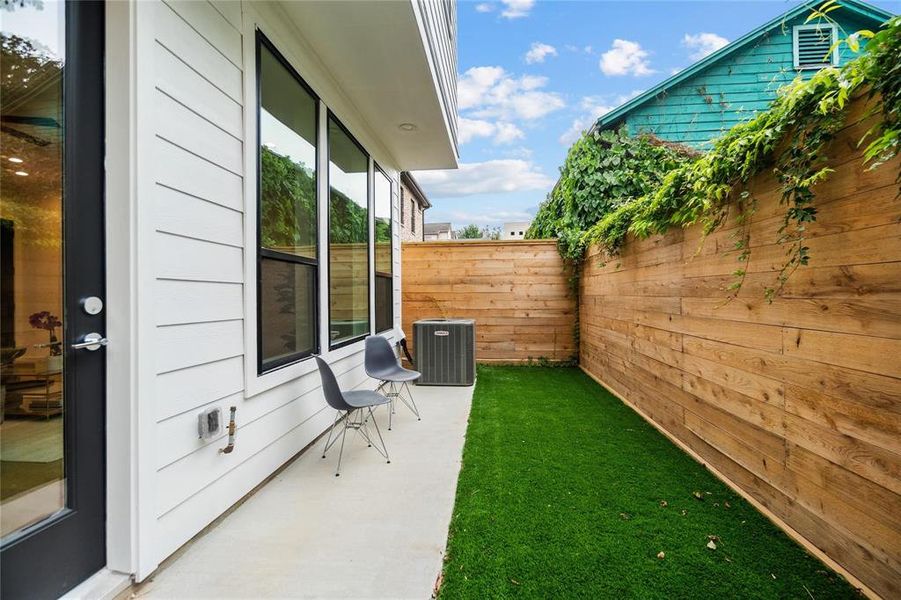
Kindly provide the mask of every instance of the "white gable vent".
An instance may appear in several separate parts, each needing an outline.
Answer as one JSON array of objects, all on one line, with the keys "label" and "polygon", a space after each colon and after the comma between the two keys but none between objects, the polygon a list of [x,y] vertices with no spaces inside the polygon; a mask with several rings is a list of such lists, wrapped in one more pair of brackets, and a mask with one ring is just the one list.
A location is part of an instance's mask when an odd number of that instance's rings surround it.
[{"label": "white gable vent", "polygon": [[824,67],[837,65],[839,59],[838,48],[835,44],[837,37],[837,29],[835,25],[819,24],[810,24],[793,27],[793,64],[796,69],[820,69]]}]

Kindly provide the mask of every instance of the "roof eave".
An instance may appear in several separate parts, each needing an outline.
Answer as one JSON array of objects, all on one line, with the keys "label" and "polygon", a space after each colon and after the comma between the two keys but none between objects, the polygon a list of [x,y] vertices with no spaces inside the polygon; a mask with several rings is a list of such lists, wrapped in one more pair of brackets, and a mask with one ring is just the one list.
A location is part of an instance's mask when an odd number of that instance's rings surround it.
[{"label": "roof eave", "polygon": [[431,204],[421,187],[409,171],[402,171],[401,176],[402,182],[406,185],[417,198],[423,209],[431,208]]}]

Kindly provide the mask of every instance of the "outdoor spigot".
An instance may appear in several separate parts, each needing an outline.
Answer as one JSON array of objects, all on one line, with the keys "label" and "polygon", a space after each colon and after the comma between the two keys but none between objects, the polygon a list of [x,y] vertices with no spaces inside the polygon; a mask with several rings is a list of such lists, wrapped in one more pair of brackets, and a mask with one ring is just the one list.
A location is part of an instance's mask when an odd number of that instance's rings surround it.
[{"label": "outdoor spigot", "polygon": [[236,413],[236,406],[230,406],[230,419],[228,427],[228,442],[227,446],[219,450],[220,453],[229,454],[234,450],[235,443],[236,429],[237,429],[235,417]]}]

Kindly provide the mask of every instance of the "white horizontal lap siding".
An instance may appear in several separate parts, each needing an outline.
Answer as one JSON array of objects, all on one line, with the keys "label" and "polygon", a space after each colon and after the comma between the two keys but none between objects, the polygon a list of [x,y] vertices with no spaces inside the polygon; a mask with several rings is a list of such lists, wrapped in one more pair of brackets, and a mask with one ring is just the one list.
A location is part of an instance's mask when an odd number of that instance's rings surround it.
[{"label": "white horizontal lap siding", "polygon": [[457,133],[456,115],[457,111],[456,82],[457,65],[456,42],[456,2],[452,0],[418,0],[419,11],[424,22],[426,36],[428,41],[430,57],[437,78],[452,136],[456,143]]},{"label": "white horizontal lap siding", "polygon": [[[138,84],[146,101],[138,117],[153,123],[144,129],[138,144],[147,149],[143,201],[149,217],[138,225],[149,247],[150,289],[140,297],[150,308],[153,339],[143,343],[143,361],[154,382],[140,390],[140,402],[153,406],[138,425],[149,457],[142,460],[142,490],[148,490],[149,501],[138,507],[151,532],[139,535],[140,552],[144,553],[138,575],[139,580],[313,440],[331,424],[334,415],[322,398],[319,376],[311,366],[300,376],[258,393],[246,391],[247,354],[255,351],[245,338],[250,311],[247,286],[257,285],[248,270],[256,251],[253,229],[257,200],[246,177],[255,179],[248,153],[255,152],[255,138],[247,133],[247,120],[255,118],[256,106],[245,106],[245,86],[254,86],[245,54],[246,35],[252,35],[253,25],[247,26],[248,10],[264,12],[273,21],[281,21],[269,5],[248,6],[232,0],[206,1],[165,1],[146,8],[154,17],[138,24],[148,32]],[[214,439],[200,440],[197,435],[197,416],[202,410],[218,407],[227,421],[230,406],[236,406],[238,431],[235,449],[230,455],[218,452],[227,442],[225,429]],[[362,349],[344,348],[330,358],[342,388],[373,388],[373,383],[364,373]],[[399,324],[400,306],[399,209],[395,193],[395,322]],[[295,32],[279,22],[272,42],[289,54],[307,56],[296,47]],[[323,81],[327,70],[317,68],[311,77]],[[319,310],[325,319],[326,305]]]},{"label": "white horizontal lap siding", "polygon": [[[170,446],[158,453],[157,494],[154,508],[158,516],[163,556],[169,555],[186,542],[210,521],[226,510],[292,456],[308,445],[333,422],[334,412],[325,407],[319,387],[311,384],[310,377],[318,377],[313,373],[256,396],[249,401],[243,401],[243,392],[210,405],[220,405],[226,415],[229,405],[237,405],[239,427],[236,446],[232,454],[224,455],[218,451],[228,442],[225,434],[211,440],[196,440],[196,411],[176,415],[161,422],[158,427],[160,437],[171,439]],[[360,352],[333,364],[340,385],[346,389],[371,388],[371,384],[363,369]]]},{"label": "white horizontal lap siding", "polygon": [[[223,463],[224,455],[206,456],[201,450],[226,445],[221,439],[202,441],[197,438],[197,413],[206,407],[221,406],[227,419],[229,405],[239,406],[239,419],[243,417],[244,347],[244,129],[242,41],[239,2],[167,1],[153,5],[153,43],[150,50],[152,86],[152,118],[151,162],[148,171],[154,179],[150,191],[154,281],[150,298],[155,326],[154,339],[148,345],[155,381],[148,401],[154,403],[153,422],[139,425],[153,430],[152,487],[157,498],[145,506],[155,524],[152,539],[140,538],[139,543],[157,564],[221,513],[200,506],[182,516],[177,529],[169,526],[162,514],[193,496],[203,497],[209,506],[208,488],[235,466]],[[220,499],[231,504],[251,488],[241,481],[233,495]],[[257,437],[266,437],[265,427],[258,427]]]}]

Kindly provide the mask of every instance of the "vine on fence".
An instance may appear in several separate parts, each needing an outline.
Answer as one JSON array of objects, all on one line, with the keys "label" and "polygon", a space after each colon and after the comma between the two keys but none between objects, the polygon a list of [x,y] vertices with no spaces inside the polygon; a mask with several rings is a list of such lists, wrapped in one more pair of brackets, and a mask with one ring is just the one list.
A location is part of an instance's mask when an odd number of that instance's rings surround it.
[{"label": "vine on fence", "polygon": [[[782,202],[787,208],[778,232],[778,242],[786,247],[786,257],[773,285],[764,292],[769,301],[778,295],[793,272],[810,261],[806,230],[816,219],[813,187],[831,174],[823,150],[846,121],[849,100],[865,92],[874,102],[871,114],[881,111],[881,119],[861,138],[865,163],[872,169],[892,159],[901,149],[901,17],[892,17],[878,33],[860,31],[842,41],[855,50],[861,37],[869,38],[867,52],[840,68],[824,68],[805,81],[799,77],[781,90],[768,111],[735,126],[714,142],[710,151],[695,159],[668,146],[658,165],[651,159],[623,162],[620,166],[579,164],[587,146],[595,145],[609,133],[589,132],[571,149],[557,187],[540,209],[529,237],[558,237],[562,256],[578,264],[588,246],[598,243],[608,256],[617,254],[628,233],[640,238],[663,233],[672,228],[700,224],[707,235],[722,225],[732,206],[738,204],[739,233],[735,245],[741,264],[729,289],[731,297],[738,293],[745,276],[745,265],[750,258],[750,242],[747,224],[757,203],[746,189],[752,176],[771,170],[780,185]],[[579,198],[569,190],[579,190],[589,196],[598,192],[597,178],[610,178],[612,169],[616,180],[638,182],[626,193],[612,195],[608,206],[594,213],[603,217],[583,230],[585,217],[566,204]],[[621,132],[614,141],[642,148],[641,138],[630,138]]]}]

